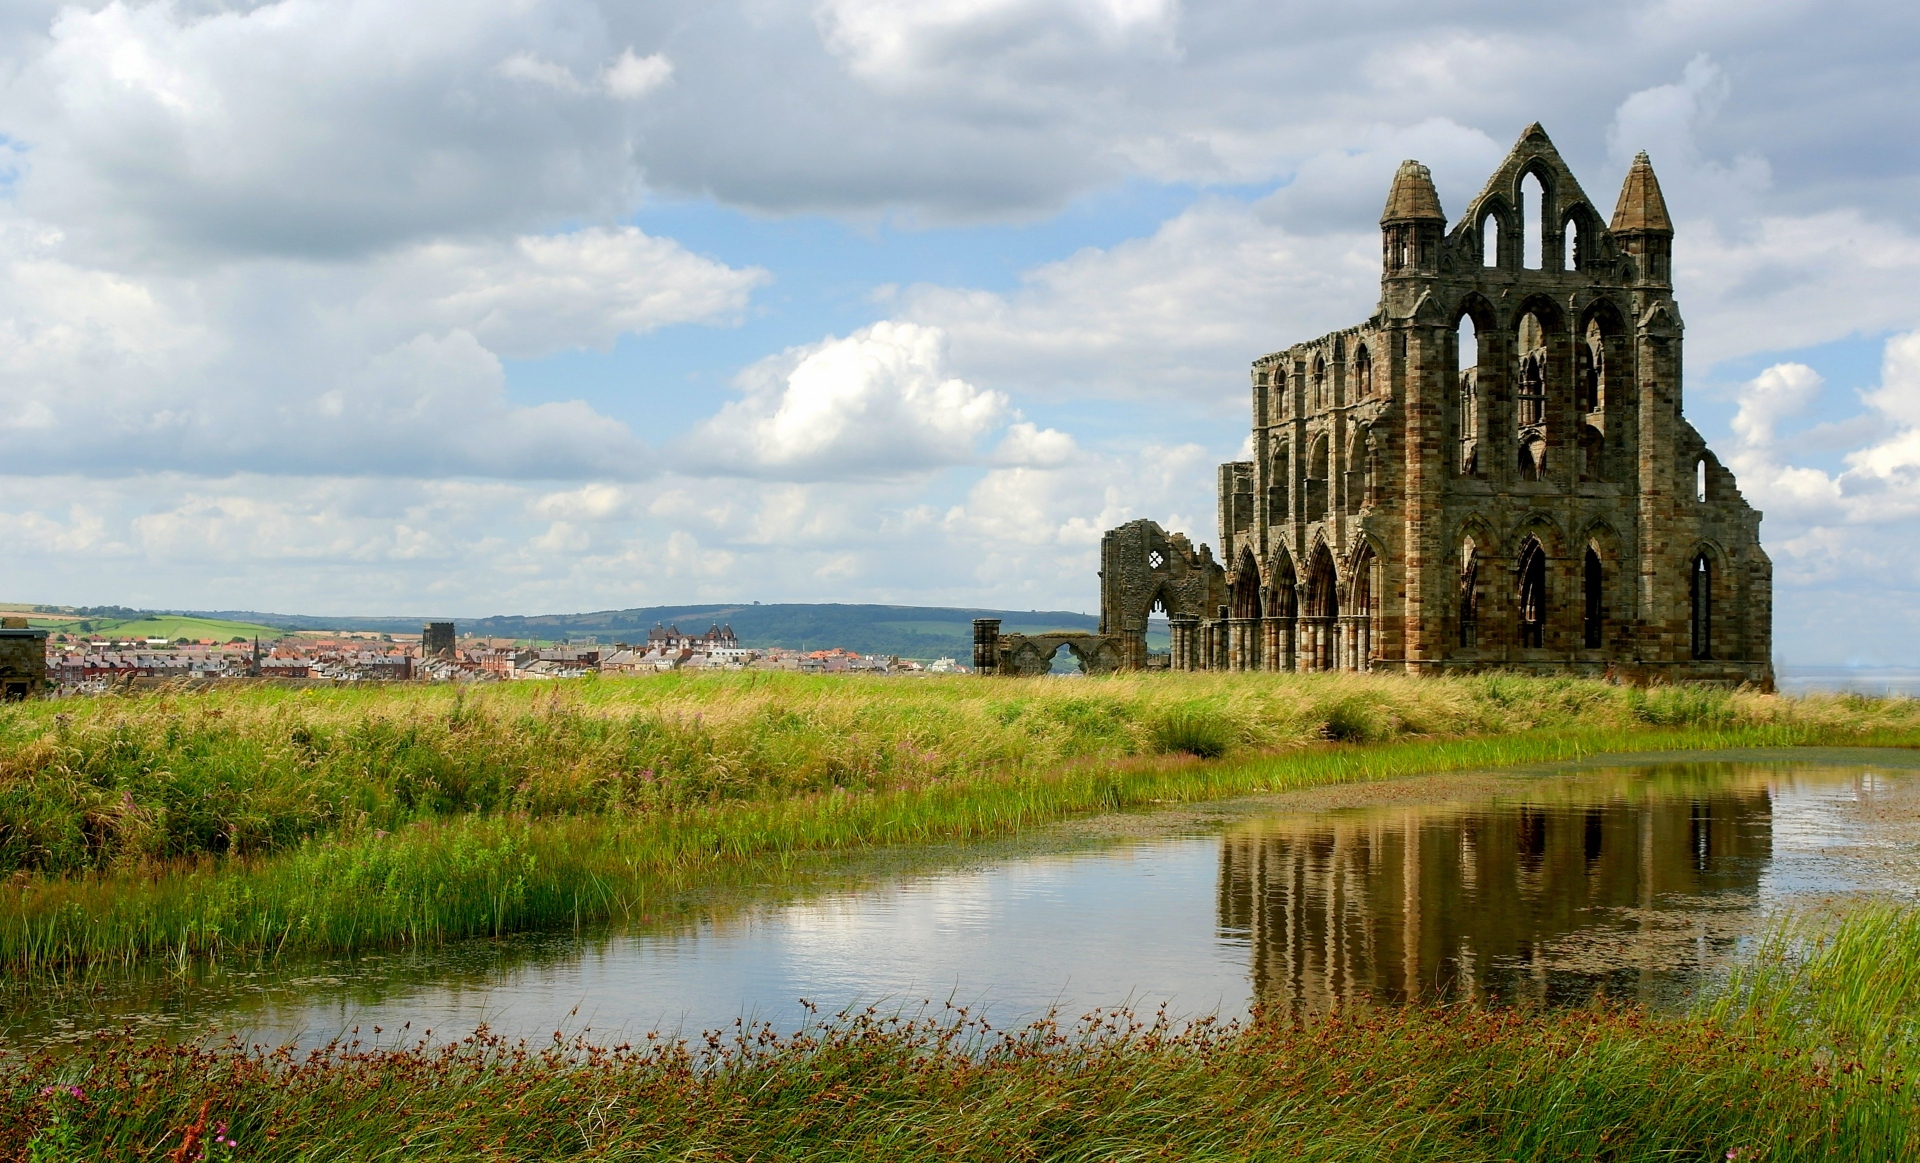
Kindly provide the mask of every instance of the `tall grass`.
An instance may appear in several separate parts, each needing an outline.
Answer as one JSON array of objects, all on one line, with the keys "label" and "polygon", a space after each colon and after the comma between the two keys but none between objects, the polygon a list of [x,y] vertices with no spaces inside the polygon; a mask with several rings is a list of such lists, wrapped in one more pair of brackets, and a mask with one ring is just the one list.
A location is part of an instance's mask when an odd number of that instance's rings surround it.
[{"label": "tall grass", "polygon": [[1703,1018],[1657,1018],[1633,1007],[1531,1012],[1457,1008],[1358,1009],[1300,1023],[1258,1014],[1249,1025],[1183,1027],[1106,1012],[999,1033],[959,1010],[896,1018],[870,1011],[843,1014],[790,1035],[746,1025],[689,1043],[657,1040],[608,1049],[556,1041],[544,1047],[505,1043],[483,1031],[452,1047],[338,1045],[301,1057],[287,1050],[151,1045],[105,1038],[74,1053],[0,1061],[0,1156],[121,1161],[159,1157],[203,1111],[248,1158],[285,1160],[464,1159],[1093,1160],[1886,1160],[1912,1158],[1920,1143],[1910,1092],[1883,1077],[1848,1076],[1838,1063],[1784,1049],[1769,1029],[1743,1030]]},{"label": "tall grass", "polygon": [[1499,676],[1415,681],[1384,676],[1134,675],[1080,681],[944,679],[911,680],[750,674],[504,685],[477,691],[447,686],[293,691],[253,688],[0,706],[0,872],[104,870],[208,854],[261,855],[294,848],[310,839],[474,813],[539,817],[668,811],[728,802],[855,791],[886,792],[1062,768],[1067,764],[1184,752],[1214,757],[1275,752],[1328,739],[1357,742],[1651,727],[1783,727],[1837,739],[1920,731],[1920,703],[1836,697],[1793,699],[1704,688],[1633,689],[1580,680]]},{"label": "tall grass", "polygon": [[355,949],[625,918],[720,871],[780,869],[804,853],[997,835],[1076,813],[1426,771],[1498,766],[1636,749],[1920,740],[1920,713],[1912,702],[1834,698],[1799,700],[1707,689],[1636,690],[1574,680],[1172,675],[1078,681],[879,681],[752,675],[508,687],[477,694],[440,687],[328,692],[241,691],[30,705],[0,712],[0,868],[15,874],[0,890],[0,963],[8,972],[225,954]]},{"label": "tall grass", "polygon": [[1002,835],[1076,814],[1428,772],[1505,767],[1622,751],[1780,745],[1809,741],[1803,729],[1775,727],[1724,731],[1580,732],[1448,741],[1414,740],[1360,747],[1321,747],[1218,764],[1162,759],[873,792],[706,804],[668,811],[550,819],[471,815],[313,841],[273,858],[202,860],[170,869],[27,878],[0,892],[0,965],[12,972],[223,955],[348,950],[641,918],[690,888],[725,877],[751,882],[778,875],[809,854],[875,846],[922,844]]}]

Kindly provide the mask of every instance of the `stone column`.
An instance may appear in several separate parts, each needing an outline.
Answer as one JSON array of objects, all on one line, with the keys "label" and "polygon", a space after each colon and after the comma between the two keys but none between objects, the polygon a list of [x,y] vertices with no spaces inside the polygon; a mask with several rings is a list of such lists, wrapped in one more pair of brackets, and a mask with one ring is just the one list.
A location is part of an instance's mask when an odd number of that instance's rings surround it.
[{"label": "stone column", "polygon": [[1283,665],[1281,618],[1267,617],[1260,621],[1261,631],[1260,670],[1271,672],[1281,670]]},{"label": "stone column", "polygon": [[1170,631],[1170,669],[1188,672],[1197,669],[1196,640],[1199,619],[1193,615],[1171,615],[1169,619]]},{"label": "stone column", "polygon": [[997,653],[1001,619],[974,619],[973,624],[973,665],[976,675],[991,675],[997,673]]}]

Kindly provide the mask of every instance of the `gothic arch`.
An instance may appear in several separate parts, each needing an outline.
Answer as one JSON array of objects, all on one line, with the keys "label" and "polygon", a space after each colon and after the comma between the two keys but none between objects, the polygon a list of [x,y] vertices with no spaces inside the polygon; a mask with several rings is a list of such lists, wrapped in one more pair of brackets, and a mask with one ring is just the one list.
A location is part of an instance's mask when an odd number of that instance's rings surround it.
[{"label": "gothic arch", "polygon": [[1548,625],[1551,619],[1552,572],[1548,551],[1538,537],[1528,534],[1521,543],[1515,563],[1516,601],[1515,613],[1518,642],[1522,649],[1544,649],[1548,642]]},{"label": "gothic arch", "polygon": [[1597,519],[1589,523],[1577,542],[1579,549],[1577,568],[1581,648],[1590,650],[1604,649],[1610,639],[1617,638],[1623,615],[1628,607],[1622,581],[1624,558],[1619,535],[1605,520]]},{"label": "gothic arch", "polygon": [[1558,218],[1563,239],[1570,225],[1575,231],[1576,239],[1571,260],[1562,269],[1577,271],[1587,268],[1600,258],[1600,241],[1605,233],[1605,225],[1587,201],[1577,200],[1560,210]]},{"label": "gothic arch", "polygon": [[1517,522],[1511,535],[1506,540],[1507,544],[1519,547],[1529,536],[1539,541],[1547,551],[1550,559],[1564,558],[1567,538],[1564,532],[1548,513],[1535,509]]},{"label": "gothic arch", "polygon": [[1269,561],[1269,592],[1267,607],[1270,616],[1288,619],[1296,617],[1299,609],[1298,577],[1290,552],[1284,547],[1278,547]]},{"label": "gothic arch", "polygon": [[1324,539],[1316,538],[1315,547],[1309,558],[1309,567],[1306,584],[1305,616],[1312,618],[1336,618],[1340,611],[1340,578],[1334,556]]},{"label": "gothic arch", "polygon": [[1229,587],[1232,616],[1238,618],[1258,618],[1262,616],[1261,581],[1258,565],[1251,549],[1243,547],[1235,573]]},{"label": "gothic arch", "polygon": [[1551,339],[1563,334],[1567,318],[1566,310],[1545,293],[1535,292],[1526,295],[1516,304],[1508,318],[1509,329],[1517,332],[1526,316],[1531,313],[1537,318],[1546,338]]},{"label": "gothic arch", "polygon": [[[1467,221],[1471,222],[1470,246],[1477,266],[1506,269],[1515,265],[1511,238],[1517,226],[1518,217],[1512,204],[1497,192],[1482,198],[1472,206]],[[1485,255],[1485,242],[1489,218],[1497,223],[1494,233],[1495,251],[1493,261],[1487,262]]]}]

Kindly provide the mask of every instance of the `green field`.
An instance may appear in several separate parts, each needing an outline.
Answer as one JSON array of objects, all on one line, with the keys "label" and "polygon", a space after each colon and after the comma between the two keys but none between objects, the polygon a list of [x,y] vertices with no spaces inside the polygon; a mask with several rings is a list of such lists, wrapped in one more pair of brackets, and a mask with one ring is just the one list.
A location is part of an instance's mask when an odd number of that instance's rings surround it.
[{"label": "green field", "polygon": [[29,618],[29,625],[59,633],[130,640],[149,638],[186,639],[196,642],[208,639],[223,644],[236,637],[250,640],[257,635],[266,643],[283,637],[284,631],[258,624],[183,616],[157,614],[130,620]]}]

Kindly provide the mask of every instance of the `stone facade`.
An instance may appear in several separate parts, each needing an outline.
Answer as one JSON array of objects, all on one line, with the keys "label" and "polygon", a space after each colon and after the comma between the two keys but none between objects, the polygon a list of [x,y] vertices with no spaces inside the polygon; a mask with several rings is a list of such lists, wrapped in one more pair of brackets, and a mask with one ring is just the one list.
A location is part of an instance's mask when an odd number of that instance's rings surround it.
[{"label": "stone facade", "polygon": [[[1384,215],[1381,303],[1366,322],[1260,358],[1252,367],[1253,460],[1220,466],[1219,515],[1227,610],[1182,601],[1197,643],[1172,665],[1278,670],[1389,669],[1425,674],[1482,669],[1613,675],[1627,681],[1771,682],[1771,565],[1757,538],[1760,516],[1682,413],[1681,317],[1671,291],[1672,224],[1647,156],[1635,159],[1610,221],[1603,221],[1539,125],[1533,125],[1450,230],[1426,167],[1406,161],[1394,179]],[[1102,578],[1107,629],[1131,635],[1148,582],[1127,572]],[[1539,253],[1521,253],[1530,233]],[[1117,568],[1103,548],[1105,575]]]},{"label": "stone facade", "polygon": [[48,631],[27,628],[24,619],[8,618],[4,626],[0,626],[0,701],[15,701],[42,696],[47,688],[46,646]]},{"label": "stone facade", "polygon": [[457,657],[455,623],[451,622],[428,622],[423,624],[421,655],[423,659],[428,658],[453,659]]}]

